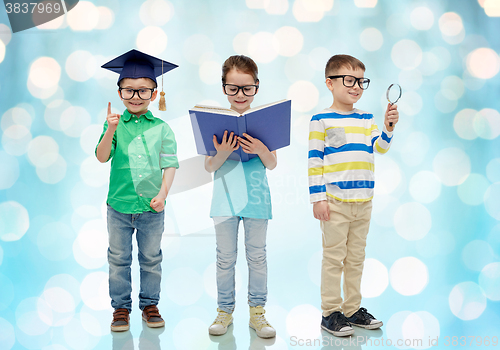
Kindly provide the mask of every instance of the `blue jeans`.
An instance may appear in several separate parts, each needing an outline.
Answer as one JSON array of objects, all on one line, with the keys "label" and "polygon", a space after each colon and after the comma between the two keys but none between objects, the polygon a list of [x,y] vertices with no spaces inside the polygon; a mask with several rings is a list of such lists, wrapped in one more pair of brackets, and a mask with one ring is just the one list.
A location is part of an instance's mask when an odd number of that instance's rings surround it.
[{"label": "blue jeans", "polygon": [[267,300],[267,272],[266,249],[266,238],[268,219],[241,218],[237,216],[230,217],[213,217],[216,232],[217,254],[216,274],[217,278],[218,300],[218,307],[224,311],[229,313],[233,312],[235,305],[235,269],[237,254],[237,239],[239,222],[243,220],[245,235],[246,256],[249,270],[248,295],[249,305],[253,307],[258,306],[264,306]]},{"label": "blue jeans", "polygon": [[157,305],[159,301],[161,277],[161,265],[162,259],[161,240],[164,229],[164,211],[158,213],[146,212],[139,214],[124,214],[117,211],[107,205],[107,222],[109,237],[108,259],[109,267],[109,292],[112,300],[111,304],[114,309],[125,308],[131,312],[132,308],[131,291],[132,293],[131,274],[132,252],[132,237],[135,230],[138,247],[138,257],[140,268],[140,282],[139,305],[140,310],[149,305]]}]

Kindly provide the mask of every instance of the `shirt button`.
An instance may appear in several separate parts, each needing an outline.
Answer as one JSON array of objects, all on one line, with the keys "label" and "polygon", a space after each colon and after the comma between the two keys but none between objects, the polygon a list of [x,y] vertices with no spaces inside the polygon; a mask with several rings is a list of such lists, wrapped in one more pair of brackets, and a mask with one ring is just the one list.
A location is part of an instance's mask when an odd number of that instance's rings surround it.
[{"label": "shirt button", "polygon": [[135,123],[138,123],[138,120],[136,120]]},{"label": "shirt button", "polygon": [[139,141],[141,138],[142,137],[138,137]]},{"label": "shirt button", "polygon": [[141,158],[141,155],[139,155],[138,158]]},{"label": "shirt button", "polygon": [[142,175],[139,175],[140,178],[142,178]]},{"label": "shirt button", "polygon": [[142,197],[144,195],[140,194],[138,195]]}]

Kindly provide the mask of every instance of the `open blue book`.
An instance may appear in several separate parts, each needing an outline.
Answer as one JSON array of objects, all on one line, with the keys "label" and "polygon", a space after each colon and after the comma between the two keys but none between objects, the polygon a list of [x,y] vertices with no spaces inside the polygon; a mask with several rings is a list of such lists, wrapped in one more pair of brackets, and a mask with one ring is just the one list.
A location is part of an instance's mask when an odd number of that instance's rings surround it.
[{"label": "open blue book", "polygon": [[[283,100],[250,109],[241,115],[234,110],[216,107],[198,105],[189,110],[194,135],[198,154],[212,156],[216,155],[216,150],[213,144],[213,135],[216,135],[219,143],[221,143],[224,132],[228,130],[228,136],[232,131],[236,135],[241,136],[245,133],[261,141],[272,151],[290,145],[291,100]],[[247,154],[240,147],[230,155],[228,159],[246,162],[245,161],[258,156],[255,154]]]}]

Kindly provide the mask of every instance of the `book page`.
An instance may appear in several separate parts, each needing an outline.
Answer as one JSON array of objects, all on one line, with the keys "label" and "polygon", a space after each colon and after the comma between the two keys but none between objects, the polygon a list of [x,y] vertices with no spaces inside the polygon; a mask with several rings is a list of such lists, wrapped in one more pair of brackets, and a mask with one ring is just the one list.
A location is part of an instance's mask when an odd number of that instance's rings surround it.
[{"label": "book page", "polygon": [[282,103],[288,100],[284,99],[282,100],[266,104],[253,108],[252,108],[248,110],[243,113],[245,115],[268,107]]},{"label": "book page", "polygon": [[233,110],[221,107],[214,106],[198,105],[194,105],[196,106],[190,110],[197,111],[195,110],[209,112],[220,114],[237,116],[237,117],[241,116],[240,114]]}]

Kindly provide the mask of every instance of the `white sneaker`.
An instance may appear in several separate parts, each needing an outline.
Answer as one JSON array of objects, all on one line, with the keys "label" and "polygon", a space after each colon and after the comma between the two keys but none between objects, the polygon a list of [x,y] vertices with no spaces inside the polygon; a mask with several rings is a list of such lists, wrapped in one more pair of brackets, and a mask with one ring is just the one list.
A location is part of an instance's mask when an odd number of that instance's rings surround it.
[{"label": "white sneaker", "polygon": [[268,323],[264,315],[265,311],[261,305],[256,307],[250,307],[250,319],[249,326],[254,329],[259,337],[264,338],[272,338],[276,336],[276,332],[274,328]]},{"label": "white sneaker", "polygon": [[226,333],[227,331],[228,326],[232,324],[233,319],[232,315],[218,308],[218,310],[217,308],[218,314],[215,320],[209,328],[209,334],[214,335],[222,335]]}]

